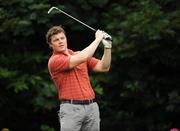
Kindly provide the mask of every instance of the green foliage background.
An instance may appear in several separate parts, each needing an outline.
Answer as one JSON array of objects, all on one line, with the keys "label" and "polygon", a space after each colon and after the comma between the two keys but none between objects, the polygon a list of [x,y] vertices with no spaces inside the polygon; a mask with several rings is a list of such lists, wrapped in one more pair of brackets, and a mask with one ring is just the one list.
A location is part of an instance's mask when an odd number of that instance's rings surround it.
[{"label": "green foliage background", "polygon": [[[92,42],[94,38],[94,32],[65,16],[56,12],[49,15],[46,13],[51,6],[57,6],[73,16],[97,29],[102,29],[112,35],[113,39],[112,60],[112,64],[110,72],[103,74],[91,73],[91,81],[97,97],[101,113],[101,127],[102,131],[114,130],[135,131],[143,130],[146,131],[163,131],[175,127],[179,128],[180,114],[180,69],[180,36],[180,0],[136,0],[132,1],[128,0],[111,0],[86,0],[88,1],[76,0],[61,1],[55,0],[12,0],[10,1],[0,1],[0,43],[1,41],[0,55],[0,129],[6,127],[13,131],[23,130],[30,131],[52,131],[59,130],[59,124],[57,114],[59,107],[59,102],[57,98],[57,90],[49,76],[47,68],[47,62],[51,52],[46,43],[45,36],[48,29],[54,25],[64,25],[67,35],[70,49],[77,50],[81,50]],[[102,45],[97,51],[95,56],[100,58],[103,52]]]}]

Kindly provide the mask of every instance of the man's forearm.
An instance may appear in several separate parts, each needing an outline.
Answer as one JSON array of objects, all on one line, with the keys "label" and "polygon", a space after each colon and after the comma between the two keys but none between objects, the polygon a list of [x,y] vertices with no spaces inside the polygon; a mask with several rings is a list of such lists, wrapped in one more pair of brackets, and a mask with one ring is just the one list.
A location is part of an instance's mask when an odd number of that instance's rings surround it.
[{"label": "man's forearm", "polygon": [[95,39],[90,45],[75,55],[72,55],[70,59],[70,63],[69,68],[72,68],[86,61],[87,61],[88,58],[92,57],[96,50],[101,40],[97,39]]},{"label": "man's forearm", "polygon": [[84,49],[78,54],[79,56],[80,58],[81,56],[82,61],[87,61],[87,59],[93,56],[100,42],[100,40],[96,39],[89,45],[89,46]]},{"label": "man's forearm", "polygon": [[101,64],[103,69],[107,71],[110,69],[111,61],[111,49],[106,49],[105,47],[104,52],[104,53],[101,60]]},{"label": "man's forearm", "polygon": [[102,40],[104,36],[104,32],[99,30],[97,30],[95,34],[95,40],[87,47],[75,55],[72,55],[70,59],[70,63],[69,67],[72,68],[88,60],[88,58],[92,57],[96,50],[98,46]]}]

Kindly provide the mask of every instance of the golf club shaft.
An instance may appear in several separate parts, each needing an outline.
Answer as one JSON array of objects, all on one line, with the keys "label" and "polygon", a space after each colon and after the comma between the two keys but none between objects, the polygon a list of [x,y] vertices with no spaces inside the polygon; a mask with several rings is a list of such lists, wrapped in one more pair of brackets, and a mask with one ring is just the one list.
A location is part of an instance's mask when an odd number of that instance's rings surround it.
[{"label": "golf club shaft", "polygon": [[60,9],[56,7],[51,7],[48,12],[48,14],[54,9],[55,9],[69,17],[82,24],[90,29],[94,31],[96,31],[96,29],[95,29],[81,21],[72,16]]}]

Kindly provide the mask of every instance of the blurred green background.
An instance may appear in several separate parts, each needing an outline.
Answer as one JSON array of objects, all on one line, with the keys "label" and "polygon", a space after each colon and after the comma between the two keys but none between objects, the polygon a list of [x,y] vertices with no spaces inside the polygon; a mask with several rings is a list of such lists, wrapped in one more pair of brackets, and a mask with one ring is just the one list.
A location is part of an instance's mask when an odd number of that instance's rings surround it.
[{"label": "blurred green background", "polygon": [[[47,66],[48,59],[51,54],[51,51],[46,43],[45,36],[48,29],[54,25],[63,25],[67,33],[69,48],[75,50],[81,50],[88,45],[94,40],[94,32],[66,16],[55,11],[48,15],[47,12],[51,6],[56,6],[61,9],[91,26],[97,29],[105,30],[113,37],[112,60],[112,64],[110,72],[104,74],[90,73],[91,81],[97,97],[100,108],[101,116],[101,131],[107,131],[111,130],[120,131],[167,131],[174,127],[180,128],[180,0],[103,0],[38,0],[7,0],[5,1],[0,1],[0,130],[3,128],[8,128],[12,131],[59,131],[59,125],[57,113],[59,109],[59,103],[56,88],[48,73]],[[103,45],[101,45],[95,53],[96,58],[100,58],[103,52]]]}]

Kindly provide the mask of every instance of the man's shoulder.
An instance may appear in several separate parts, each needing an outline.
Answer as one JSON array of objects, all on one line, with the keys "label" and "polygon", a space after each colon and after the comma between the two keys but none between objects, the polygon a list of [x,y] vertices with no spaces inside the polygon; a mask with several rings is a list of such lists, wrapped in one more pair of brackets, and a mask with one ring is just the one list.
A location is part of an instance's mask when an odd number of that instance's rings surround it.
[{"label": "man's shoulder", "polygon": [[51,60],[60,56],[62,55],[60,54],[52,54],[49,58],[49,60]]},{"label": "man's shoulder", "polygon": [[68,48],[68,52],[72,55],[79,53],[81,51],[76,51],[69,49]]},{"label": "man's shoulder", "polygon": [[59,59],[64,55],[58,54],[52,54],[49,58],[48,63],[51,63],[57,60],[58,59]]}]

